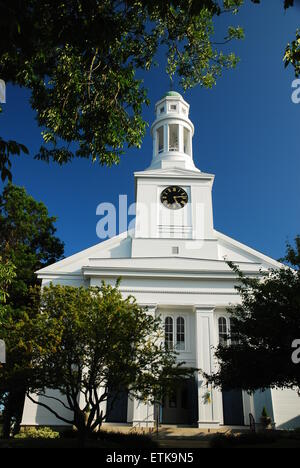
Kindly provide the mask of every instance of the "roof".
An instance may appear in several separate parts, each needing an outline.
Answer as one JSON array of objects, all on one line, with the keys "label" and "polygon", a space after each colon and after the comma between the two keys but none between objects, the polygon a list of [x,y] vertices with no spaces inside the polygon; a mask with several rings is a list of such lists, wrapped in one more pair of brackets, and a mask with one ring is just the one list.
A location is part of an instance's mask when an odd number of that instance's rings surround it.
[{"label": "roof", "polygon": [[163,97],[163,98],[166,97],[170,96],[175,97],[182,97],[181,94],[175,91],[171,91],[171,90],[167,92]]},{"label": "roof", "polygon": [[189,258],[180,256],[164,258],[160,257],[149,257],[137,258],[131,256],[132,231],[128,231],[80,252],[42,269],[36,272],[40,278],[58,277],[68,275],[84,277],[94,275],[96,270],[112,275],[125,273],[143,276],[146,270],[158,275],[162,260],[167,266],[169,276],[171,271],[176,271],[183,276],[201,276],[209,273],[226,275],[230,274],[230,269],[227,264],[228,259],[234,262],[245,272],[249,274],[257,274],[261,269],[265,270],[269,268],[280,268],[282,264],[267,256],[215,230],[215,240],[218,244],[219,255],[217,259],[198,257]]}]

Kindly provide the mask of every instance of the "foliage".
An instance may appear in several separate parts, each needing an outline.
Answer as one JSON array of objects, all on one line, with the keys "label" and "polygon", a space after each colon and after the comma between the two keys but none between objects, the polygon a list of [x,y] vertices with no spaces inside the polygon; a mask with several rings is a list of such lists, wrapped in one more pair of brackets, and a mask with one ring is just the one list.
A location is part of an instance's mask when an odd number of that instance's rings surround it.
[{"label": "foliage", "polygon": [[[61,1],[33,0],[28,1],[12,0],[8,3],[0,0],[0,75],[3,80],[31,89],[31,104],[37,115],[37,120],[42,129],[43,143],[36,157],[46,161],[53,160],[61,164],[71,161],[74,157],[87,158],[108,166],[118,163],[126,145],[140,147],[146,126],[142,118],[142,106],[148,103],[147,92],[137,74],[138,70],[149,70],[155,63],[157,51],[166,50],[166,70],[172,80],[177,75],[183,90],[198,85],[212,88],[223,70],[235,67],[238,61],[236,55],[228,50],[228,44],[234,39],[241,39],[245,36],[241,27],[228,24],[226,33],[221,33],[222,37],[215,37],[218,30],[217,18],[224,13],[236,14],[245,0],[130,0],[92,0],[85,2],[78,0]],[[11,156],[29,152],[25,146],[14,141],[4,141],[0,136],[0,170],[2,179],[11,178]],[[295,40],[288,44],[284,56],[285,66],[292,64],[299,76],[299,30]],[[294,5],[294,0],[283,0],[285,9]],[[261,0],[252,0],[254,4]]]},{"label": "foliage", "polygon": [[[177,73],[184,89],[197,85],[212,87],[223,70],[234,67],[238,60],[233,52],[226,53],[227,44],[233,39],[243,39],[243,30],[238,26],[228,25],[224,40],[214,39],[214,19],[223,13],[236,13],[243,0],[142,0],[92,0],[85,2],[78,0],[61,1],[31,0],[24,3],[19,0],[12,0],[8,3],[0,0],[0,75],[3,80],[31,89],[31,106],[36,110],[38,123],[43,129],[44,143],[36,157],[47,161],[53,160],[61,164],[68,162],[74,157],[90,158],[104,165],[111,165],[118,162],[125,145],[139,147],[145,131],[145,124],[141,114],[143,104],[148,103],[147,94],[142,82],[137,76],[137,70],[149,70],[154,63],[157,50],[166,50],[167,60],[167,71],[172,78]],[[5,170],[3,178],[10,174]]]},{"label": "foliage", "polygon": [[[288,8],[293,6],[294,4],[294,0],[283,0],[283,4],[285,11]],[[261,0],[250,0],[254,3],[259,4],[261,3]]]},{"label": "foliage", "polygon": [[288,245],[285,259],[286,265],[275,269],[271,269],[266,273],[261,272],[261,278],[248,278],[232,263],[228,263],[236,273],[239,279],[237,290],[241,297],[241,303],[227,310],[232,316],[236,341],[230,346],[218,346],[216,356],[219,362],[219,370],[208,379],[224,389],[239,388],[252,392],[258,389],[265,389],[269,387],[287,388],[300,388],[300,367],[292,361],[292,344],[295,339],[300,337],[300,236],[295,238],[295,246]]},{"label": "foliage", "polygon": [[22,307],[26,302],[29,288],[37,284],[37,280],[35,271],[60,259],[62,256],[64,248],[63,244],[55,235],[56,229],[54,224],[57,218],[49,216],[46,206],[26,193],[25,189],[9,183],[3,190],[0,200],[0,254],[11,261],[14,265],[16,274],[12,280],[9,290],[10,297],[9,302],[13,307]]},{"label": "foliage", "polygon": [[[17,430],[22,415],[24,399],[26,388],[26,380],[31,357],[31,352],[35,336],[30,334],[32,322],[36,318],[37,310],[31,296],[31,291],[38,286],[39,282],[35,274],[36,270],[61,258],[63,253],[63,243],[55,236],[54,217],[49,216],[47,209],[43,203],[35,201],[23,188],[15,186],[9,183],[4,189],[0,199],[0,254],[2,258],[0,265],[1,286],[4,291],[6,302],[5,307],[0,307],[0,338],[6,342],[7,361],[5,366],[0,367],[0,403],[4,405],[4,433],[7,438],[11,431],[13,416],[16,422],[14,430]],[[7,278],[3,278],[8,268],[10,270],[9,283]]]},{"label": "foliage", "polygon": [[290,43],[288,43],[286,49],[285,48],[285,53],[283,58],[285,67],[287,67],[290,63],[294,68],[295,72],[295,76],[298,78],[300,75],[300,29],[297,29],[295,39]]},{"label": "foliage", "polygon": [[237,435],[231,433],[227,434],[222,434],[220,433],[212,437],[210,444],[210,448],[232,448],[237,447],[243,445],[252,445],[273,444],[278,440],[279,436],[277,433],[270,431],[266,432],[258,433],[247,433],[235,434]]},{"label": "foliage", "polygon": [[[31,358],[31,354],[35,341],[36,337],[31,335],[32,327],[38,312],[35,302],[28,302],[26,307],[16,309],[9,305],[0,309],[0,339],[3,339],[6,344],[7,360],[6,364],[0,367],[0,400],[2,404],[1,395],[4,399],[4,403],[10,392],[14,392],[23,387],[31,368],[30,362]],[[38,294],[35,292],[34,297]]]},{"label": "foliage", "polygon": [[2,181],[5,181],[7,178],[10,182],[12,180],[11,165],[12,165],[11,160],[11,156],[15,155],[19,156],[23,152],[24,154],[28,154],[28,149],[24,145],[17,142],[13,140],[5,141],[0,136],[0,172]]},{"label": "foliage", "polygon": [[60,438],[60,433],[53,430],[49,427],[39,427],[37,428],[31,427],[27,428],[23,428],[21,432],[15,436],[15,438],[22,439],[56,439]]},{"label": "foliage", "polygon": [[30,301],[28,296],[26,299],[27,304],[16,308],[9,304],[0,308],[0,339],[4,340],[6,347],[6,361],[5,365],[0,365],[0,403],[4,408],[3,415],[4,419],[3,424],[3,429],[4,437],[8,439],[11,434],[16,434],[19,430],[23,409],[28,377],[31,371],[31,354],[36,338],[32,331],[32,327],[38,312],[35,301]]},{"label": "foliage", "polygon": [[1,305],[5,304],[9,294],[8,295],[8,290],[9,286],[15,277],[16,275],[15,267],[11,261],[10,260],[6,260],[4,261],[0,255],[0,307],[2,306]]},{"label": "foliage", "polygon": [[[128,448],[136,448],[140,449],[147,448],[154,448],[158,446],[157,442],[151,438],[149,434],[134,432],[126,433],[114,431],[101,430],[89,435],[90,439],[108,441],[119,445]],[[78,438],[78,434],[76,430],[70,430],[68,431],[64,431],[60,433],[61,438],[66,439],[73,439]]]},{"label": "foliage", "polygon": [[[41,296],[41,306],[42,312],[38,317],[33,331],[37,339],[32,358],[33,374],[28,396],[33,401],[44,407],[61,420],[76,427],[81,438],[97,429],[102,423],[106,415],[101,407],[101,403],[107,401],[109,390],[113,390],[116,399],[124,388],[128,389],[130,395],[142,400],[158,398],[162,390],[174,383],[173,379],[192,374],[189,369],[183,369],[177,364],[175,353],[165,348],[162,341],[161,319],[155,318],[137,304],[133,296],[123,299],[119,288],[102,283],[101,288],[89,288],[54,285],[43,288]],[[58,397],[45,394],[46,389],[56,389],[65,397],[65,401]],[[36,399],[30,392],[45,396],[44,402]],[[51,400],[57,402],[57,409],[50,408]],[[66,409],[70,410],[70,416],[62,416],[62,410],[66,413]]]}]

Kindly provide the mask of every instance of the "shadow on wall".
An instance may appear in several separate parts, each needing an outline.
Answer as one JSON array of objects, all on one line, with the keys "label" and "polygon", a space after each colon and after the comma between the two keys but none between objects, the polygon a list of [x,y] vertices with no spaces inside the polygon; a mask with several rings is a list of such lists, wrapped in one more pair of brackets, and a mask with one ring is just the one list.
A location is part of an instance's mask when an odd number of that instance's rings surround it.
[{"label": "shadow on wall", "polygon": [[292,430],[298,428],[300,428],[300,415],[297,416],[287,421],[282,424],[276,426],[276,429]]},{"label": "shadow on wall", "polygon": [[110,252],[111,258],[130,258],[131,256],[131,239],[132,238],[128,237],[127,238],[122,240],[119,245],[110,249]]},{"label": "shadow on wall", "polygon": [[[25,413],[24,424],[29,425],[56,426],[67,426],[67,423],[59,419],[52,413],[50,411],[39,404],[35,404],[27,399],[26,403],[27,409],[25,406],[26,415]],[[35,400],[48,405],[60,415],[67,419],[72,420],[72,412],[63,406],[63,404],[56,400],[57,398],[61,399],[63,403],[67,404],[64,398],[58,391],[54,390],[47,390],[47,396],[32,396]],[[35,413],[35,418],[30,415]]]},{"label": "shadow on wall", "polygon": [[[112,407],[109,411],[109,416],[105,422],[117,422],[122,423],[127,422],[128,391],[124,389],[115,401],[115,393],[110,389],[107,403],[109,407],[112,405]],[[31,411],[35,412],[35,425],[63,426],[67,426],[67,423],[59,419],[50,411],[42,406],[29,402],[30,403],[26,411],[26,417],[23,424],[31,424],[32,418],[29,412]],[[68,420],[72,420],[73,416],[71,411],[65,408],[64,404],[67,405],[66,398],[61,395],[59,391],[47,389],[46,395],[33,397],[35,400],[48,405],[61,416]],[[58,399],[63,401],[59,403]]]},{"label": "shadow on wall", "polygon": [[256,422],[259,423],[260,418],[264,407],[265,407],[269,416],[274,422],[274,415],[272,398],[272,394],[270,389],[268,389],[263,391],[261,390],[256,391],[253,396],[254,407],[255,411],[254,417]]}]

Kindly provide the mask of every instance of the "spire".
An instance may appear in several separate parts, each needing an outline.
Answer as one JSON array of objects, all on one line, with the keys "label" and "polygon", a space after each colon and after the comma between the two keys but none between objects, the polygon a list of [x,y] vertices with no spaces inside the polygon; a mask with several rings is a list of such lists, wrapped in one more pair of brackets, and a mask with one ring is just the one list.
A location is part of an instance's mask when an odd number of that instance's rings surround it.
[{"label": "spire", "polygon": [[194,127],[189,118],[189,105],[177,91],[170,90],[156,103],[155,110],[156,118],[151,127],[151,133],[153,140],[153,158],[149,169],[172,168],[183,168],[191,170],[198,171],[193,162],[192,143],[192,139],[194,132]]}]

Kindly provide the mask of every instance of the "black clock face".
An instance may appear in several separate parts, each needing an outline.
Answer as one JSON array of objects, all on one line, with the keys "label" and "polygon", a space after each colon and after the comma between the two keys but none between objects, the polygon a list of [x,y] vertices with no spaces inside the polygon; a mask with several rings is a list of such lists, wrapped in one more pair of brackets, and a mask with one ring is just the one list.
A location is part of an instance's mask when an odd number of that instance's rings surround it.
[{"label": "black clock face", "polygon": [[182,208],[187,204],[188,200],[188,196],[185,190],[182,188],[178,186],[169,186],[162,191],[161,196],[161,203],[166,207],[170,209],[178,209]]}]

